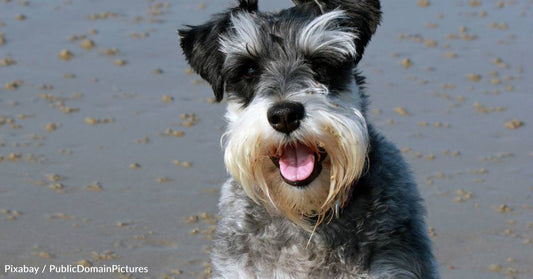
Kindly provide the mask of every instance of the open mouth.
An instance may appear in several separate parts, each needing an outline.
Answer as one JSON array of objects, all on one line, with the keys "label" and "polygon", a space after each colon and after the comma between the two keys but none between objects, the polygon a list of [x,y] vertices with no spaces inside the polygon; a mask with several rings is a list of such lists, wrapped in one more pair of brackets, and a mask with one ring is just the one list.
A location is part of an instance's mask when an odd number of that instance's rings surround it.
[{"label": "open mouth", "polygon": [[279,168],[281,176],[286,183],[293,186],[305,186],[311,183],[320,173],[322,169],[322,161],[326,158],[327,154],[324,149],[318,147],[318,154],[306,146],[301,144],[295,145],[288,145],[282,148],[279,156],[272,156],[270,157],[274,164]]}]

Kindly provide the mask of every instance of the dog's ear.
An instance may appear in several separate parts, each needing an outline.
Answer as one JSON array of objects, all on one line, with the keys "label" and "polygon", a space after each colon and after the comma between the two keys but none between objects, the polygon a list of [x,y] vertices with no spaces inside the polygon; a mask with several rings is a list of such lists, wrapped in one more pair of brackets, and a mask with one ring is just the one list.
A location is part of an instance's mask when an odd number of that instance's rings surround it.
[{"label": "dog's ear", "polygon": [[357,52],[356,64],[360,60],[365,48],[381,21],[381,8],[379,0],[291,0],[298,6],[311,6],[320,13],[325,13],[337,9],[344,10],[349,19],[349,20],[343,24],[357,31],[357,34],[356,44]]},{"label": "dog's ear", "polygon": [[194,26],[187,25],[187,29],[181,29],[177,31],[180,37],[180,45],[187,60],[192,69],[199,74],[205,80],[209,82],[212,87],[217,102],[222,100],[223,96],[223,89],[224,83],[220,73],[224,60],[224,56],[219,50],[219,46],[218,39],[220,34],[224,33],[230,23],[228,15],[221,14],[216,16],[216,18],[202,25]]},{"label": "dog's ear", "polygon": [[245,10],[249,12],[257,12],[258,10],[258,1],[256,0],[239,0],[239,7],[241,10]]},{"label": "dog's ear", "polygon": [[225,57],[223,53],[219,50],[220,46],[219,37],[227,31],[231,24],[231,14],[239,11],[256,12],[258,8],[257,0],[239,0],[239,6],[220,14],[215,15],[209,22],[196,26],[187,25],[185,29],[179,29],[178,33],[180,37],[180,45],[189,64],[202,78],[209,82],[212,87],[217,103],[223,99],[224,83],[221,72]]}]

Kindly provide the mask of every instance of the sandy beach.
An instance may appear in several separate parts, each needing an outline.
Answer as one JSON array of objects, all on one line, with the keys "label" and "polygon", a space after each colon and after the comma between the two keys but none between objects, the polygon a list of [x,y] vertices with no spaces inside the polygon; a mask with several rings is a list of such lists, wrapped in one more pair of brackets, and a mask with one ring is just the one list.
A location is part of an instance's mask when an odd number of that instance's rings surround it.
[{"label": "sandy beach", "polygon": [[[225,102],[215,104],[210,86],[190,70],[179,48],[176,29],[186,24],[201,24],[213,14],[231,6],[231,1],[62,0],[58,1],[1,0],[0,10],[0,278],[210,278],[209,248],[217,220],[217,203],[220,185],[227,179],[219,139],[224,129]],[[367,93],[370,97],[369,120],[401,149],[415,176],[426,205],[428,228],[443,279],[466,279],[533,278],[533,85],[532,81],[533,0],[514,0],[392,1],[383,1],[383,19],[359,66],[367,81]],[[83,273],[46,272],[35,275],[6,271],[6,266],[25,266],[46,267],[62,265],[147,267],[147,272]],[[260,9],[272,11],[291,6],[290,0],[259,1]]]}]

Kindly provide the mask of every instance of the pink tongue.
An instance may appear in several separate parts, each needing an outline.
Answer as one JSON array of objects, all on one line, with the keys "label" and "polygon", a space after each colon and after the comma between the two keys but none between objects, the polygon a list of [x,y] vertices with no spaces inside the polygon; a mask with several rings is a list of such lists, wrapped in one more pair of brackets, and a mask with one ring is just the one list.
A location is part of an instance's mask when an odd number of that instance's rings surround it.
[{"label": "pink tongue", "polygon": [[282,176],[287,180],[296,182],[305,180],[311,175],[314,169],[314,155],[311,150],[304,146],[299,145],[295,147],[289,146],[285,149],[283,154],[279,161],[280,171]]}]

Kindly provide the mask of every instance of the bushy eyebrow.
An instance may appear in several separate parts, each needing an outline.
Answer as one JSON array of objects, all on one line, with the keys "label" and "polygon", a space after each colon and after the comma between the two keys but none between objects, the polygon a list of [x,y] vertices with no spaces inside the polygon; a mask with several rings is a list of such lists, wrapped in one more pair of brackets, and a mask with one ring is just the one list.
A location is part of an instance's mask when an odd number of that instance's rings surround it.
[{"label": "bushy eyebrow", "polygon": [[355,40],[357,37],[353,29],[339,26],[339,21],[346,17],[344,11],[339,10],[335,10],[324,14],[314,19],[304,27],[299,35],[297,43],[299,47],[307,55],[312,55],[316,53],[341,55],[347,57],[351,56],[355,57],[357,53],[356,49]]},{"label": "bushy eyebrow", "polygon": [[231,16],[232,27],[228,33],[224,34],[219,38],[220,46],[220,51],[226,54],[239,53],[246,53],[253,56],[258,55],[260,42],[261,42],[261,33],[258,25],[254,19],[252,14],[248,13],[240,13]]}]

